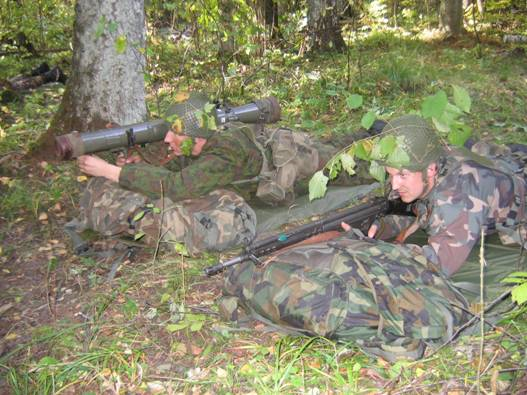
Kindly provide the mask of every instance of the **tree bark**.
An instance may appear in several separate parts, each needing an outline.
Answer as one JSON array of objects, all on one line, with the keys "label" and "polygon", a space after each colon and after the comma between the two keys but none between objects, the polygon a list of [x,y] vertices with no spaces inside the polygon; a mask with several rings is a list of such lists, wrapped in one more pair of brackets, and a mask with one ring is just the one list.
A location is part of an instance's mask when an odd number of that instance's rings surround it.
[{"label": "tree bark", "polygon": [[443,0],[441,4],[440,11],[440,16],[441,28],[450,36],[454,37],[458,37],[463,31],[463,0]]},{"label": "tree bark", "polygon": [[308,49],[311,51],[325,51],[334,50],[342,52],[346,46],[341,34],[340,21],[340,17],[345,8],[346,2],[342,0],[308,0],[308,20],[309,38]]},{"label": "tree bark", "polygon": [[144,50],[145,46],[145,19],[144,0],[78,0],[76,4],[76,17],[74,25],[72,72],[67,84],[59,110],[55,115],[47,132],[39,142],[46,147],[51,146],[55,132],[66,133],[74,130],[83,131],[103,128],[109,123],[124,125],[142,121],[146,116],[145,89],[143,76],[145,64]]},{"label": "tree bark", "polygon": [[255,0],[254,3],[254,9],[255,9],[258,21],[265,26],[269,37],[273,40],[280,36],[278,21],[278,7],[277,3],[273,0]]}]

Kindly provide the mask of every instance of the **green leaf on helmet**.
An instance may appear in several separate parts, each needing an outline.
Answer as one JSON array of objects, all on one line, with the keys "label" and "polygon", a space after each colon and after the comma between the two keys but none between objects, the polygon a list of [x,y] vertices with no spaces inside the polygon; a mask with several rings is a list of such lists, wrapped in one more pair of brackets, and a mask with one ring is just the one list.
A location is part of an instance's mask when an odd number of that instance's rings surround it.
[{"label": "green leaf on helmet", "polygon": [[327,190],[327,183],[329,179],[328,177],[324,175],[322,170],[315,173],[312,177],[309,183],[309,200],[311,201],[315,199],[320,198],[324,196]]},{"label": "green leaf on helmet", "polygon": [[210,130],[217,130],[216,118],[213,116],[207,116],[207,119],[206,128]]},{"label": "green leaf on helmet", "polygon": [[370,154],[372,150],[372,142],[368,140],[362,140],[362,141],[355,142],[353,151],[355,156],[360,159],[365,160],[369,160],[370,158]]},{"label": "green leaf on helmet", "polygon": [[193,139],[191,138],[187,138],[181,143],[180,147],[182,154],[186,156],[191,156],[193,147]]},{"label": "green leaf on helmet", "polygon": [[398,143],[396,147],[393,151],[393,152],[388,155],[386,162],[390,167],[400,168],[405,166],[409,164],[410,160],[409,156],[402,146]]},{"label": "green leaf on helmet", "polygon": [[172,124],[175,120],[179,119],[179,115],[177,114],[172,114],[167,116],[166,115],[165,120],[168,122]]},{"label": "green leaf on helmet", "polygon": [[336,158],[331,159],[327,166],[325,167],[329,169],[329,177],[331,180],[336,178],[342,169],[341,156],[337,156]]},{"label": "green leaf on helmet", "polygon": [[376,113],[372,111],[369,111],[362,117],[361,122],[361,126],[366,129],[368,129],[372,126],[375,121],[376,117]]},{"label": "green leaf on helmet", "polygon": [[435,94],[436,95],[428,96],[423,102],[421,108],[421,113],[424,118],[440,118],[444,111],[448,102],[446,93],[442,89]]},{"label": "green leaf on helmet", "polygon": [[346,99],[346,104],[349,109],[356,109],[362,106],[363,102],[363,98],[361,95],[355,94],[350,94]]},{"label": "green leaf on helmet", "polygon": [[383,159],[384,155],[383,157],[381,150],[381,147],[379,143],[379,138],[372,140],[373,144],[372,150],[370,154],[370,159],[373,160],[378,160]]},{"label": "green leaf on helmet", "polygon": [[374,161],[371,161],[369,171],[370,175],[376,180],[382,184],[385,180],[386,176],[386,172],[384,166],[381,166],[378,162]]},{"label": "green leaf on helmet", "polygon": [[433,117],[432,121],[436,129],[440,132],[445,133],[449,133],[451,129],[450,124],[449,122],[444,119],[444,117],[437,118]]},{"label": "green leaf on helmet", "polygon": [[342,165],[342,167],[349,175],[353,175],[355,174],[355,170],[354,169],[356,165],[356,163],[352,156],[347,153],[343,153],[340,157],[340,161]]},{"label": "green leaf on helmet", "polygon": [[397,145],[395,137],[396,136],[390,135],[389,135],[382,137],[378,144],[380,146],[381,154],[384,158],[385,157],[390,154],[394,151]]},{"label": "green leaf on helmet", "polygon": [[215,104],[211,103],[206,103],[203,108],[203,111],[207,113],[211,113],[215,108],[216,107]]},{"label": "green leaf on helmet", "polygon": [[470,113],[471,105],[471,100],[470,96],[468,92],[465,88],[456,85],[452,85],[453,89],[454,104],[455,103],[457,107],[458,107],[463,111],[467,113]]},{"label": "green leaf on helmet", "polygon": [[463,115],[463,111],[456,105],[450,104],[452,103],[447,103],[443,116],[448,118],[449,119],[454,120],[458,118]]},{"label": "green leaf on helmet", "polygon": [[472,132],[470,127],[464,124],[458,123],[453,124],[450,132],[449,133],[447,138],[450,144],[458,146],[463,146],[470,136],[471,136]]}]

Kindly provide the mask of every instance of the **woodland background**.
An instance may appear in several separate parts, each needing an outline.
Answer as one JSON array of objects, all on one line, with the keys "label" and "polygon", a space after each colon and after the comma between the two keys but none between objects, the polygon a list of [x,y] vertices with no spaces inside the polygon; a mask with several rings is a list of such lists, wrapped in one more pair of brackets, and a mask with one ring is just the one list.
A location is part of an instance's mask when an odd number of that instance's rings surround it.
[{"label": "woodland background", "polygon": [[[205,279],[200,272],[220,257],[212,254],[194,260],[184,256],[159,256],[144,248],[132,261],[125,258],[112,272],[113,260],[74,256],[61,227],[75,215],[79,192],[87,178],[79,174],[74,162],[57,162],[50,151],[53,135],[104,127],[108,122],[123,124],[160,116],[181,90],[204,90],[217,100],[237,105],[271,94],[281,100],[283,124],[325,136],[356,131],[367,111],[385,119],[418,109],[425,98],[441,90],[451,94],[453,84],[465,88],[472,98],[472,110],[464,119],[476,138],[491,139],[499,143],[526,142],[527,56],[527,1],[398,0],[350,1],[341,0],[273,1],[269,0],[119,1],[0,0],[0,268],[0,393],[295,393],[318,394],[343,393],[521,393],[527,386],[525,307],[519,306],[485,337],[465,336],[430,357],[416,362],[388,363],[361,353],[353,344],[338,344],[322,339],[295,338],[266,331],[261,324],[237,329],[219,321],[213,300],[220,294],[221,278]],[[18,89],[14,77],[28,74],[44,62],[59,68],[68,78],[67,86],[56,81],[33,89]]]}]

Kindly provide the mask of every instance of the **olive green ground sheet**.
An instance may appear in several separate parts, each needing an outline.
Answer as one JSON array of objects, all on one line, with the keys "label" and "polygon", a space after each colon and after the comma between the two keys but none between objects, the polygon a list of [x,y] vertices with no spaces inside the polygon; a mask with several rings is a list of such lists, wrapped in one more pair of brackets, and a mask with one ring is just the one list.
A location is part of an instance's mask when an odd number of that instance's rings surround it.
[{"label": "olive green ground sheet", "polygon": [[[379,190],[379,184],[375,184],[350,187],[330,187],[324,198],[311,201],[305,196],[298,198],[295,203],[289,207],[282,207],[255,209],[258,220],[257,231],[259,235],[268,234],[286,224],[290,224],[303,219],[315,218],[363,200]],[[500,282],[509,274],[516,271],[527,271],[527,251],[522,254],[520,246],[516,245],[504,246],[499,240],[498,234],[496,234],[485,237],[484,244],[484,263],[483,272],[484,300],[485,304],[490,303],[503,293],[510,289],[511,285]],[[480,300],[481,268],[480,249],[478,244],[473,250],[467,261],[457,273],[451,277],[451,281],[458,287],[471,304],[479,304]],[[499,321],[500,313],[507,310],[511,303],[509,299],[498,306],[491,321],[495,322]],[[420,231],[408,240],[408,242],[423,245],[426,241],[426,234]]]}]

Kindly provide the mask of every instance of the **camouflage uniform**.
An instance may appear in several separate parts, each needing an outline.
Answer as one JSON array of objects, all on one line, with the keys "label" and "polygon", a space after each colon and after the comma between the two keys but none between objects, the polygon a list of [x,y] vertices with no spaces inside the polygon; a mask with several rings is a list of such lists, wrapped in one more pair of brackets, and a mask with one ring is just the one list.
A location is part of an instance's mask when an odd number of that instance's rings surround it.
[{"label": "camouflage uniform", "polygon": [[249,262],[242,264],[231,270],[225,281],[224,296],[220,301],[220,311],[225,318],[233,320],[239,318],[238,306],[251,313],[253,317],[280,329],[299,334],[320,336],[343,341],[355,341],[363,350],[390,360],[401,357],[414,359],[422,357],[426,344],[442,342],[449,338],[455,329],[467,319],[461,307],[467,307],[464,298],[453,288],[436,267],[411,248],[369,239],[340,238],[332,242],[302,246],[282,252],[260,267]]},{"label": "camouflage uniform", "polygon": [[388,127],[417,145],[416,149],[409,148],[411,171],[421,171],[437,160],[441,170],[434,187],[426,198],[416,202],[417,217],[385,217],[379,232],[383,236],[393,236],[410,226],[411,232],[421,226],[429,233],[429,244],[421,247],[410,244],[398,244],[364,238],[355,239],[356,232],[349,232],[351,239],[341,238],[333,242],[295,247],[273,257],[262,268],[247,262],[231,270],[225,281],[224,296],[220,301],[220,310],[227,319],[238,319],[242,307],[254,317],[279,328],[307,335],[317,335],[346,341],[353,340],[364,350],[391,360],[401,357],[420,358],[426,345],[447,339],[457,327],[465,322],[466,301],[453,287],[445,275],[453,273],[464,261],[479,238],[480,229],[495,228],[501,232],[508,231],[508,236],[525,237],[525,169],[504,152],[490,161],[466,150],[449,148],[446,155],[437,138],[424,120],[412,115],[391,122]]},{"label": "camouflage uniform", "polygon": [[[258,138],[253,127],[241,124],[232,124],[227,131],[216,133],[209,138],[199,157],[193,159],[185,158],[189,163],[182,168],[177,160],[170,161],[164,167],[146,163],[127,164],[122,167],[118,184],[93,178],[88,184],[81,201],[80,217],[76,225],[77,230],[89,228],[108,236],[126,233],[134,234],[145,233],[144,241],[154,243],[159,238],[165,242],[184,242],[191,254],[206,250],[220,251],[249,243],[255,237],[256,215],[246,201],[268,202],[274,204],[291,202],[296,193],[305,193],[309,177],[337,150],[333,146],[316,143],[305,133],[297,133],[281,128],[265,129]],[[159,209],[164,208],[162,215],[146,205],[153,205]],[[146,213],[134,223],[133,218],[142,212]],[[352,183],[361,183],[357,176]],[[257,139],[266,140],[259,143]]]},{"label": "camouflage uniform", "polygon": [[[498,147],[483,143],[478,143],[472,147],[473,153],[463,148],[449,147],[435,185],[428,195],[412,204],[417,215],[416,221],[410,217],[388,216],[382,219],[379,236],[384,239],[391,238],[410,226],[415,222],[414,230],[418,228],[425,230],[428,235],[428,244],[421,248],[421,253],[432,262],[439,265],[448,276],[455,273],[465,261],[473,247],[479,242],[482,227],[486,232],[498,231],[503,243],[518,243],[525,242],[527,235],[525,208],[526,181],[525,174],[525,161],[520,152],[512,153],[505,147]],[[486,154],[487,159],[475,153]]]}]

